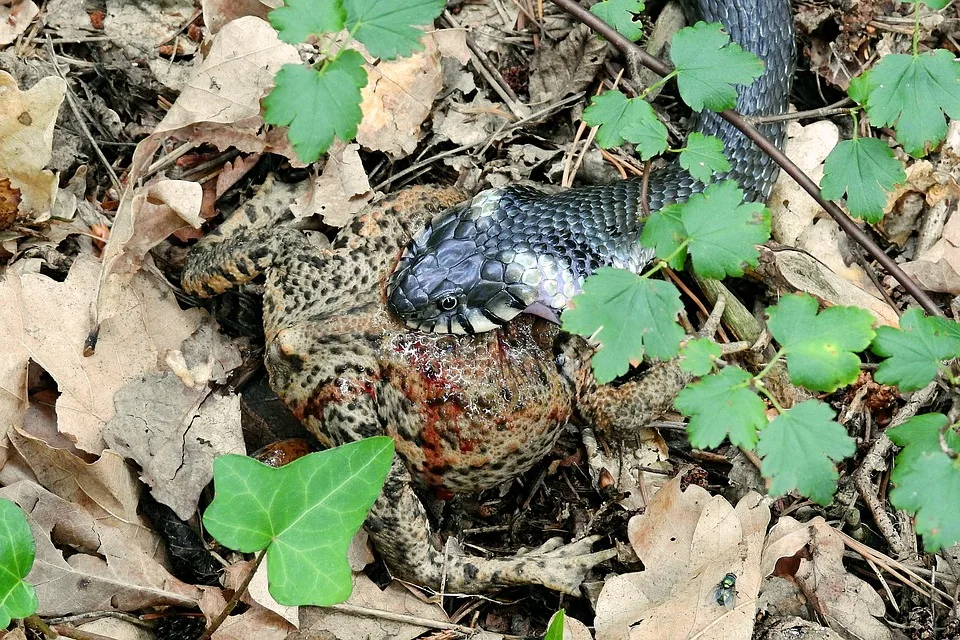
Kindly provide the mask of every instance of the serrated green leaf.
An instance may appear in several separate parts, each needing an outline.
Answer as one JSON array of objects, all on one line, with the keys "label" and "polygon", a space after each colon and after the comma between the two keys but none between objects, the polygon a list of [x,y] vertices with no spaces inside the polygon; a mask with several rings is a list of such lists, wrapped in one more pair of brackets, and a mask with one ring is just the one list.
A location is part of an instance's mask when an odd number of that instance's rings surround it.
[{"label": "serrated green leaf", "polygon": [[716,112],[735,107],[737,95],[733,85],[748,85],[761,75],[764,65],[756,55],[743,50],[737,43],[731,43],[721,24],[698,22],[692,26],[682,29],[673,37],[670,56],[676,68],[678,88],[684,102],[695,111],[702,111],[704,107]]},{"label": "serrated green leaf", "polygon": [[920,308],[911,308],[900,318],[900,329],[887,326],[879,326],[870,349],[876,354],[887,359],[880,363],[874,375],[875,380],[883,384],[897,385],[904,392],[917,390],[929,384],[935,377],[942,361],[960,357],[960,325],[946,318],[926,317]]},{"label": "serrated green leaf", "polygon": [[715,136],[706,136],[698,132],[692,132],[687,139],[686,148],[679,154],[679,163],[685,169],[696,179],[707,184],[715,173],[721,173],[729,171],[731,167],[729,161],[723,153],[723,142]]},{"label": "serrated green leaf", "polygon": [[306,41],[309,36],[324,33],[337,32],[344,28],[345,12],[340,0],[284,0],[283,5],[271,11],[267,16],[270,23],[277,31],[279,39],[289,44],[296,44]]},{"label": "serrated green leaf", "polygon": [[442,11],[445,5],[445,0],[343,0],[346,13],[345,25],[353,37],[364,45],[372,56],[386,60],[390,60],[400,56],[409,56],[413,51],[422,49],[423,30],[415,25],[430,25]]},{"label": "serrated green leaf", "polygon": [[[940,441],[940,430],[949,423],[945,415],[935,413],[913,417],[897,427],[888,430],[887,434],[893,442],[905,448],[897,456],[891,479],[895,486],[890,492],[891,503],[897,508],[915,515],[916,532],[923,536],[925,549],[930,552],[953,545],[960,540],[960,460],[945,453]],[[954,426],[944,433],[944,441],[953,453],[960,453],[960,442]]]},{"label": "serrated green leaf", "polygon": [[247,553],[267,549],[269,591],[280,604],[327,606],[347,599],[351,591],[351,570],[345,554],[351,539],[359,529],[380,492],[393,459],[394,444],[392,438],[383,436],[363,440],[308,455],[280,468],[270,467],[246,456],[227,455],[214,460],[215,498],[204,514],[203,522],[210,534],[227,547]]},{"label": "serrated green leaf", "polygon": [[543,640],[563,640],[564,635],[565,615],[565,609],[561,609],[555,613],[551,620],[547,631]]},{"label": "serrated green leaf", "polygon": [[761,432],[756,451],[762,457],[761,474],[771,481],[769,492],[773,496],[783,495],[794,490],[820,504],[826,505],[830,503],[835,492],[838,475],[835,463],[855,453],[855,442],[846,432],[843,426],[833,420],[835,414],[827,405],[815,400],[807,400],[785,411],[776,418]]},{"label": "serrated green leaf", "polygon": [[874,126],[894,126],[897,139],[907,152],[916,157],[924,155],[929,147],[935,146],[943,140],[947,131],[945,114],[953,118],[960,118],[960,64],[949,51],[939,49],[918,55],[892,54],[883,57],[871,70],[869,76],[870,94],[866,102],[866,108]]},{"label": "serrated green leaf", "polygon": [[285,64],[275,76],[275,88],[263,99],[265,121],[272,125],[289,126],[288,136],[301,161],[309,163],[316,161],[330,146],[335,136],[344,141],[350,141],[355,137],[362,114],[360,107],[361,89],[368,82],[363,57],[356,51],[346,50],[319,71],[301,65]]},{"label": "serrated green leaf", "polygon": [[764,402],[749,387],[753,376],[736,366],[728,366],[720,371],[686,387],[675,399],[674,406],[683,413],[691,417],[687,430],[691,445],[700,448],[715,448],[727,437],[733,445],[752,450],[757,442],[757,432],[767,424]]},{"label": "serrated green leaf", "polygon": [[790,378],[794,383],[812,390],[832,392],[841,386],[853,383],[859,375],[860,358],[856,354],[868,347],[875,334],[873,330],[874,318],[867,310],[855,307],[830,307],[817,315],[818,303],[814,298],[805,294],[784,296],[778,304],[768,309],[769,318],[768,327],[785,352]]},{"label": "serrated green leaf", "polygon": [[[639,98],[628,99],[621,91],[612,90],[591,98],[591,104],[584,111],[582,120],[591,126],[599,126],[596,137],[596,143],[602,148],[609,148],[621,145],[626,138],[638,144],[642,155],[645,159],[663,151],[666,147],[666,129],[656,116],[649,104]],[[658,131],[662,129],[662,145],[657,140]]]},{"label": "serrated green leaf", "polygon": [[719,345],[707,338],[698,338],[687,342],[680,350],[681,360],[679,364],[680,368],[696,376],[704,376],[713,370],[715,360],[721,357],[722,351]]},{"label": "serrated green leaf", "polygon": [[847,92],[850,98],[860,105],[864,105],[869,96],[871,89],[869,81],[869,72],[865,72],[851,79]]},{"label": "serrated green leaf", "polygon": [[680,246],[687,236],[682,219],[683,207],[679,204],[671,204],[652,214],[643,225],[640,241],[643,245],[654,249],[656,257],[662,260],[667,260],[670,267],[677,270],[683,270],[687,251],[677,252]]},{"label": "serrated green leaf", "polygon": [[708,185],[702,194],[694,194],[683,204],[681,217],[689,240],[688,250],[696,273],[703,277],[719,279],[728,276],[742,276],[745,265],[756,266],[759,254],[755,245],[764,243],[770,237],[770,213],[761,203],[743,203],[743,192],[733,180]]},{"label": "serrated green leaf", "polygon": [[604,267],[584,281],[582,292],[573,298],[573,307],[564,311],[561,318],[563,330],[599,340],[601,346],[591,359],[595,376],[601,384],[611,381],[627,372],[631,361],[640,362],[645,352],[652,358],[666,360],[676,355],[685,332],[675,320],[682,307],[679,291],[670,283],[642,278],[626,270]]},{"label": "serrated green leaf", "polygon": [[831,200],[839,199],[846,193],[846,203],[851,214],[873,224],[882,218],[887,199],[887,192],[892,191],[896,185],[905,182],[906,176],[903,166],[895,157],[891,149],[881,140],[874,138],[859,138],[840,142],[824,161],[824,174],[821,184],[823,198]]},{"label": "serrated green leaf", "polygon": [[636,20],[637,15],[645,9],[642,0],[604,0],[590,7],[590,11],[605,22],[614,27],[617,32],[632,41],[637,41],[643,34],[642,27]]},{"label": "serrated green leaf", "polygon": [[34,587],[24,580],[31,570],[35,557],[35,543],[28,523],[24,514],[16,504],[6,499],[0,499],[0,630],[8,628],[12,619],[22,619],[34,614],[39,606]]}]

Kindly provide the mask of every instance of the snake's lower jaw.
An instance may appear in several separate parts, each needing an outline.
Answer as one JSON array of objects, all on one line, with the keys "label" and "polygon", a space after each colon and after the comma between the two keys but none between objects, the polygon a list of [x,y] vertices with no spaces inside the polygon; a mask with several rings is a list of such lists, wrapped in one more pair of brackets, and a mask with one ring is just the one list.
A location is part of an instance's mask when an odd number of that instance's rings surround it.
[{"label": "snake's lower jaw", "polygon": [[558,312],[554,309],[540,302],[535,302],[527,307],[523,312],[524,313],[536,316],[544,319],[555,324],[561,324],[560,318]]}]

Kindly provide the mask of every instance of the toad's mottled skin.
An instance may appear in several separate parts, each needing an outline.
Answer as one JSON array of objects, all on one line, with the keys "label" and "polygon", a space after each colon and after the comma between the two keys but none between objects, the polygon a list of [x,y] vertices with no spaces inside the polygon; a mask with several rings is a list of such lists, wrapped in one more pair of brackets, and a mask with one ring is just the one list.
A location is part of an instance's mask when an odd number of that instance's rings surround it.
[{"label": "toad's mottled skin", "polygon": [[317,248],[297,229],[287,205],[292,199],[291,188],[268,181],[259,194],[195,246],[182,276],[185,290],[203,296],[211,296],[265,273],[264,321],[267,368],[273,388],[299,419],[328,446],[386,433],[394,437],[399,455],[365,526],[394,576],[446,592],[478,592],[516,584],[539,584],[573,594],[592,566],[615,555],[613,551],[590,552],[594,536],[563,547],[558,540],[515,557],[488,559],[463,554],[454,544],[443,550],[435,545],[425,509],[413,489],[414,483],[443,493],[476,491],[499,485],[524,472],[547,453],[574,412],[603,430],[622,431],[640,426],[666,408],[686,378],[673,366],[661,366],[639,381],[613,388],[596,387],[589,365],[589,347],[580,339],[560,336],[555,326],[525,315],[503,330],[467,337],[410,332],[384,310],[384,283],[403,248],[428,218],[465,198],[453,189],[414,187],[385,198],[340,232],[332,248]]}]

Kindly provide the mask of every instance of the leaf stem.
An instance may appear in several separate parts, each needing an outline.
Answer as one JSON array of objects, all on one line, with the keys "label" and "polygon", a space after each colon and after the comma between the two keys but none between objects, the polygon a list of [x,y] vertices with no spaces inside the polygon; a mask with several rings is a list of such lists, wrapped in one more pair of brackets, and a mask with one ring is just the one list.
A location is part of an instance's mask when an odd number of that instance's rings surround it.
[{"label": "leaf stem", "polygon": [[210,640],[215,631],[219,628],[240,601],[242,597],[246,592],[258,568],[265,557],[268,548],[265,548],[258,552],[248,574],[242,583],[235,591],[233,596],[216,618],[203,633],[198,640]]},{"label": "leaf stem", "polygon": [[690,238],[685,238],[680,244],[669,256],[656,262],[653,267],[639,276],[641,278],[648,278],[660,270],[671,261],[685,251],[690,242]]}]

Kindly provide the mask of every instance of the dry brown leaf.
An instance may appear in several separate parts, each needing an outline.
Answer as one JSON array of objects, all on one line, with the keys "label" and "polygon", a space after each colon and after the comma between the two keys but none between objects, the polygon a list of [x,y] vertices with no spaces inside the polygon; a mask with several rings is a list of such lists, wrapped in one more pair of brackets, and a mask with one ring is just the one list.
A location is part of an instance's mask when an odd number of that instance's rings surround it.
[{"label": "dry brown leaf", "polygon": [[581,24],[570,30],[562,40],[556,41],[549,38],[544,38],[530,61],[530,72],[529,89],[531,102],[537,104],[548,104],[566,96],[584,90],[591,82],[606,58],[607,43],[585,25]]},{"label": "dry brown leaf", "polygon": [[[424,50],[395,60],[382,62],[374,66],[367,65],[368,83],[362,90],[362,105],[363,118],[358,128],[356,140],[367,149],[383,151],[393,159],[405,157],[414,151],[423,135],[421,125],[430,113],[434,101],[442,88],[442,76],[440,63],[441,53],[433,36],[429,33],[423,38]],[[457,32],[464,39],[465,33]]]},{"label": "dry brown leaf", "polygon": [[247,16],[255,16],[265,21],[270,10],[280,5],[283,0],[231,0],[201,0],[203,23],[211,34],[216,34],[230,21]]},{"label": "dry brown leaf", "polygon": [[5,71],[0,71],[0,179],[6,179],[20,194],[19,213],[36,221],[47,219],[57,191],[57,176],[45,167],[51,157],[54,124],[65,96],[66,84],[60,77],[50,76],[43,78],[27,91],[20,91],[14,78]]},{"label": "dry brown leaf", "polygon": [[[301,607],[301,632],[315,634],[327,632],[339,640],[365,640],[369,638],[389,638],[397,640],[412,640],[427,631],[426,627],[383,619],[353,615],[331,608]],[[448,622],[448,617],[438,605],[426,603],[417,598],[398,582],[391,582],[383,591],[363,573],[355,573],[352,595],[346,604],[357,607],[413,616],[433,620]]]},{"label": "dry brown leaf", "polygon": [[763,550],[762,569],[764,576],[772,573],[779,559],[795,557],[805,547],[813,556],[809,559],[801,556],[795,577],[808,601],[833,629],[848,637],[854,637],[860,640],[888,640],[894,636],[882,621],[885,611],[884,601],[871,585],[847,572],[842,563],[844,544],[842,537],[819,516],[806,523],[801,523],[790,517],[782,517],[771,531]]},{"label": "dry brown leaf", "polygon": [[143,470],[140,477],[151,489],[151,494],[157,501],[170,507],[180,519],[187,520],[196,512],[200,494],[212,479],[214,457],[230,453],[245,454],[240,422],[239,396],[210,395],[206,388],[191,389],[185,386],[173,373],[153,373],[131,382],[118,392],[115,399],[117,413],[105,427],[103,436],[111,448],[121,455],[135,460]]},{"label": "dry brown leaf", "polygon": [[[151,555],[147,553],[123,530],[113,527],[76,506],[31,483],[21,482],[0,489],[0,496],[16,502],[25,513],[36,542],[36,560],[27,580],[36,587],[39,604],[38,613],[43,616],[57,616],[101,610],[133,611],[147,607],[166,605],[195,606],[200,595],[199,590],[176,579]],[[66,559],[61,549],[76,551]]]},{"label": "dry brown leaf", "polygon": [[121,290],[115,316],[101,326],[96,353],[88,358],[83,355],[84,343],[91,328],[92,309],[100,266],[95,260],[80,254],[63,283],[39,274],[21,274],[12,269],[0,283],[0,418],[6,424],[20,424],[27,406],[26,379],[28,365],[31,360],[48,372],[57,383],[61,394],[56,403],[59,430],[86,452],[98,454],[103,450],[102,428],[114,414],[113,400],[116,392],[130,380],[156,370],[162,353],[179,347],[203,321],[204,313],[198,310],[182,311],[170,289],[150,275],[138,274]]},{"label": "dry brown leaf", "polygon": [[[295,630],[291,624],[276,614],[250,601],[245,611],[228,616],[221,627],[213,634],[212,640],[275,640],[282,640]],[[221,589],[210,587],[200,587],[202,594],[199,605],[209,624],[224,608],[227,602]]]},{"label": "dry brown leaf", "polygon": [[[720,496],[711,498],[705,490],[693,484],[681,493],[679,476],[666,484],[654,497],[645,513],[630,520],[628,534],[635,551],[646,569],[642,572],[617,576],[607,581],[598,601],[596,623],[597,640],[629,639],[685,640],[693,637],[735,639],[752,637],[756,599],[761,579],[760,554],[770,514],[760,495],[752,492],[746,495],[735,508]],[[734,608],[729,609],[716,603],[716,588],[727,573],[735,573],[737,596]]]},{"label": "dry brown leaf", "polygon": [[599,446],[593,433],[585,431],[581,434],[586,451],[589,468],[595,485],[604,472],[609,473],[615,484],[618,496],[616,502],[629,511],[639,512],[645,508],[644,493],[648,496],[654,495],[667,481],[668,475],[650,474],[645,473],[644,469],[658,469],[668,474],[672,473],[673,467],[669,460],[669,453],[667,445],[656,429],[645,428],[637,431],[637,440],[631,446],[609,453]]},{"label": "dry brown leaf", "polygon": [[13,0],[0,4],[0,46],[10,44],[19,36],[24,33],[31,22],[39,14],[39,7],[31,0]]},{"label": "dry brown leaf", "polygon": [[360,211],[371,198],[373,194],[359,155],[359,145],[336,140],[330,148],[322,174],[314,180],[307,182],[306,192],[296,198],[290,208],[296,217],[301,218],[316,214],[321,215],[325,224],[336,227],[345,226]]},{"label": "dry brown leaf", "polygon": [[[147,64],[155,79],[173,91],[180,91],[192,71],[193,64],[185,58],[197,52],[197,44],[189,38],[182,36],[181,32],[194,13],[193,0],[165,0],[161,2],[131,2],[127,0],[106,0],[107,5],[103,25],[103,33],[110,38],[111,42],[121,47],[127,59],[139,65]],[[174,46],[182,58],[161,55],[161,45]]]}]

